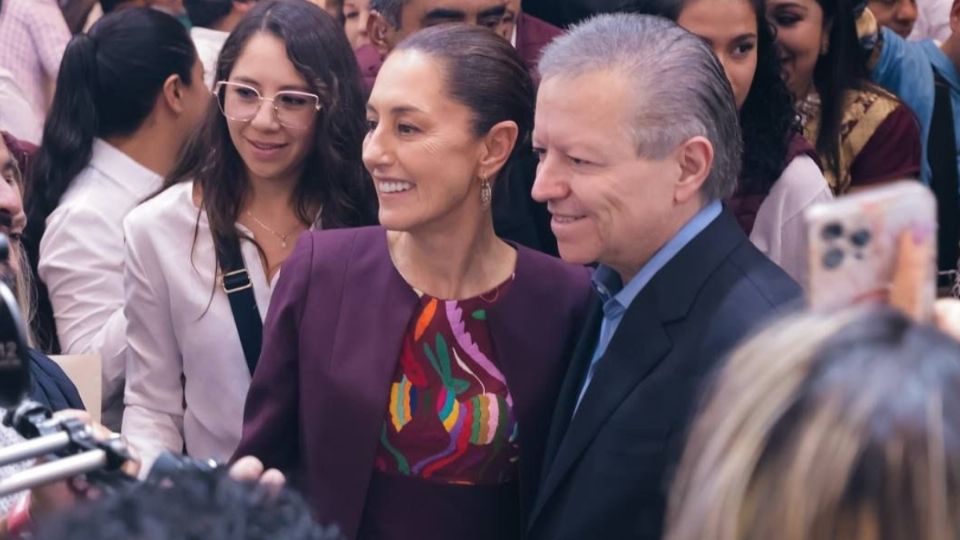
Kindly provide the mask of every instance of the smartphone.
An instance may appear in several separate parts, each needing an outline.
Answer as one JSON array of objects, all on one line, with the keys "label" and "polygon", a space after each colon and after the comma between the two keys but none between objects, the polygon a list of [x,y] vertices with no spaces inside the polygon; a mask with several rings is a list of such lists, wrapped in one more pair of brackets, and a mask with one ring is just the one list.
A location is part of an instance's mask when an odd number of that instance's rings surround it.
[{"label": "smartphone", "polygon": [[865,302],[889,302],[896,267],[903,242],[914,242],[909,246],[911,253],[920,253],[909,260],[906,273],[901,269],[897,291],[898,300],[904,296],[903,276],[908,276],[907,294],[912,313],[922,320],[931,319],[936,295],[936,253],[937,229],[936,200],[930,189],[917,181],[900,181],[811,206],[804,214],[808,251],[808,276],[806,291],[810,307],[816,309],[834,309]]}]

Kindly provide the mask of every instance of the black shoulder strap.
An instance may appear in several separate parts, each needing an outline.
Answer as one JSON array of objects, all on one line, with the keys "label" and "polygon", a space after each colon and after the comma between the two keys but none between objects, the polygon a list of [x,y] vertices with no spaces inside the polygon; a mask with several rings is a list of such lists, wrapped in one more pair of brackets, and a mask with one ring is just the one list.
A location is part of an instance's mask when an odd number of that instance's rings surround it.
[{"label": "black shoulder strap", "polygon": [[958,223],[958,208],[960,204],[960,196],[958,176],[957,146],[949,83],[934,70],[935,86],[935,98],[931,124],[927,143],[927,157],[931,170],[931,187],[937,197],[939,226],[938,241],[938,266],[941,271],[957,270],[960,247],[960,223]]},{"label": "black shoulder strap", "polygon": [[262,345],[262,323],[254,294],[252,283],[244,263],[238,237],[231,242],[224,242],[217,253],[222,276],[221,285],[228,297],[247,365],[252,376],[255,370],[260,356]]}]

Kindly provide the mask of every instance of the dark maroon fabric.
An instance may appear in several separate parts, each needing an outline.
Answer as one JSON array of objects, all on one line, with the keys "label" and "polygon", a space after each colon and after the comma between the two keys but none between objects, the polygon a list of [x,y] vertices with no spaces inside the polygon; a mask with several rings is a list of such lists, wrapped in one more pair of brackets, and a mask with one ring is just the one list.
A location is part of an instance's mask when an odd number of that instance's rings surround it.
[{"label": "dark maroon fabric", "polygon": [[384,416],[380,447],[375,460],[376,470],[387,474],[416,477],[435,483],[470,485],[495,485],[515,480],[519,450],[516,421],[512,407],[513,399],[503,377],[486,322],[486,311],[508,290],[513,278],[493,290],[470,299],[448,301],[422,295],[408,325],[391,387],[389,404]]},{"label": "dark maroon fabric", "polygon": [[1,131],[2,136],[5,144],[16,161],[25,181],[27,180],[32,159],[38,150],[37,146],[29,142],[17,139],[5,131]]},{"label": "dark maroon fabric", "polygon": [[377,48],[371,44],[365,44],[354,51],[359,67],[362,79],[362,83],[365,95],[369,95],[372,90],[374,84],[380,68],[383,62],[383,57]]},{"label": "dark maroon fabric", "polygon": [[851,165],[851,187],[864,186],[900,179],[919,178],[921,168],[922,152],[919,126],[913,113],[906,105],[901,104],[881,123]]},{"label": "dark maroon fabric", "polygon": [[[517,50],[534,80],[539,80],[536,70],[543,48],[559,35],[563,33],[563,30],[535,17],[520,12],[517,19]],[[376,47],[370,44],[365,44],[354,51],[361,73],[363,86],[367,96],[371,92],[375,81],[383,62],[384,57]]]},{"label": "dark maroon fabric", "polygon": [[366,503],[357,540],[420,540],[435,539],[476,540],[520,540],[524,524],[519,509],[519,490],[516,482],[487,486],[464,486],[426,482],[415,478],[403,477],[374,472],[367,490]]},{"label": "dark maroon fabric", "polygon": [[[739,225],[747,235],[751,234],[758,210],[769,193],[745,193],[739,190],[734,195],[725,201],[727,207],[735,217]],[[820,166],[820,161],[815,149],[800,133],[794,133],[790,139],[786,156],[783,165],[784,170],[795,158],[806,155],[812,159]]]},{"label": "dark maroon fabric", "polygon": [[[263,351],[245,405],[243,435],[235,456],[254,455],[267,465],[289,472],[292,484],[302,487],[320,522],[339,525],[349,540],[356,537],[366,502],[392,381],[404,337],[419,298],[393,266],[384,228],[369,227],[304,233],[287,260],[274,292],[264,326]],[[518,245],[514,283],[487,312],[487,325],[504,376],[514,400],[513,408],[521,436],[518,481],[521,516],[529,512],[539,481],[550,418],[592,294],[588,271]]]},{"label": "dark maroon fabric", "polygon": [[555,38],[563,33],[561,29],[531,15],[521,12],[517,19],[517,32],[516,47],[527,68],[534,80],[539,80],[537,68],[543,49]]}]

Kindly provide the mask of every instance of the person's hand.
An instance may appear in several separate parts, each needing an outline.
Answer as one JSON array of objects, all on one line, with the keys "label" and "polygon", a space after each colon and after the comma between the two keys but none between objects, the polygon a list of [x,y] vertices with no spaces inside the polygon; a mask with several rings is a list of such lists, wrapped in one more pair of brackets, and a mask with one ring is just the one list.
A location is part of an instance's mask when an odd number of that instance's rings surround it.
[{"label": "person's hand", "polygon": [[285,476],[278,469],[270,469],[266,470],[262,462],[254,456],[246,456],[239,459],[230,467],[229,472],[230,477],[237,481],[252,482],[256,482],[265,487],[272,493],[277,495],[284,486],[286,482]]},{"label": "person's hand", "polygon": [[916,321],[930,322],[933,317],[932,304],[936,294],[936,258],[932,241],[926,235],[933,235],[933,231],[908,231],[901,234],[898,240],[896,261],[889,291],[889,304],[900,310]]},{"label": "person's hand", "polygon": [[936,293],[927,289],[936,286],[931,281],[937,270],[931,242],[919,239],[913,233],[907,232],[899,238],[897,261],[890,291],[890,304],[904,312],[915,320],[933,323],[941,331],[960,341],[960,299],[937,299],[932,306],[932,313],[928,313],[929,296]]}]

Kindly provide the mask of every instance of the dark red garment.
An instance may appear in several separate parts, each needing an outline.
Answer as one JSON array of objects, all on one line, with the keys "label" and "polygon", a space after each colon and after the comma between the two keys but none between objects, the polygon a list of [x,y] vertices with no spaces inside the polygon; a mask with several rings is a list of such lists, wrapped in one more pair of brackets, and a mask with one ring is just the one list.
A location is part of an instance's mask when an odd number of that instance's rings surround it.
[{"label": "dark red garment", "polygon": [[422,295],[407,328],[392,382],[375,464],[377,470],[387,474],[418,478],[433,483],[472,485],[495,485],[514,480],[519,456],[518,428],[513,409],[513,399],[500,368],[487,325],[487,311],[506,291],[512,280],[478,297],[462,300],[444,300]]},{"label": "dark red garment", "polygon": [[[564,31],[540,19],[521,12],[517,19],[517,31],[516,48],[529,72],[535,81],[539,80],[536,69],[544,47]],[[375,81],[384,60],[384,56],[373,44],[367,44],[356,49],[355,54],[361,73],[363,86],[367,96],[371,92]]]},{"label": "dark red garment", "polygon": [[[406,331],[419,299],[391,262],[386,231],[379,227],[304,232],[285,264],[274,292],[264,326],[263,353],[251,384],[244,412],[243,437],[234,456],[255,455],[266,464],[290,473],[291,482],[301,488],[322,524],[338,524],[348,540],[357,537],[369,493],[391,384]],[[592,294],[588,270],[516,245],[517,255],[514,283],[486,313],[491,340],[513,397],[517,422],[523,431],[517,474],[520,511],[526,517],[539,483],[550,418]],[[436,530],[448,530],[439,523]]]},{"label": "dark red garment", "polygon": [[531,15],[521,12],[517,18],[517,31],[516,48],[529,72],[535,81],[539,81],[537,66],[541,57],[543,49],[554,39],[563,33],[561,29]]},{"label": "dark red garment", "polygon": [[17,162],[25,182],[28,177],[28,173],[32,159],[38,150],[37,146],[29,142],[20,140],[5,131],[0,131],[4,142],[13,157]]},{"label": "dark red garment", "polygon": [[520,440],[517,422],[513,410],[513,399],[500,368],[487,323],[487,310],[495,304],[511,285],[512,279],[489,292],[468,300],[444,301],[423,294],[407,328],[393,380],[375,462],[358,535],[359,540],[399,540],[429,538],[486,539],[519,539],[522,527],[517,479]]},{"label": "dark red garment", "polygon": [[900,104],[878,127],[851,165],[851,187],[864,186],[887,182],[900,179],[918,179],[920,174],[922,155],[919,126],[913,113],[905,104]]},{"label": "dark red garment", "polygon": [[[762,193],[746,193],[738,189],[737,193],[723,202],[735,217],[745,234],[750,235],[759,209],[770,191]],[[781,173],[795,158],[802,156],[808,156],[820,166],[820,161],[815,149],[800,133],[794,133],[791,137]]]},{"label": "dark red garment", "polygon": [[466,486],[425,482],[417,479],[374,472],[367,488],[366,503],[356,540],[430,540],[434,539],[477,540],[518,540],[522,537],[523,523],[518,485],[516,481],[503,484]]},{"label": "dark red garment", "polygon": [[361,75],[363,88],[366,95],[369,95],[372,89],[383,62],[383,57],[379,50],[372,44],[365,44],[358,48],[354,51]]}]

